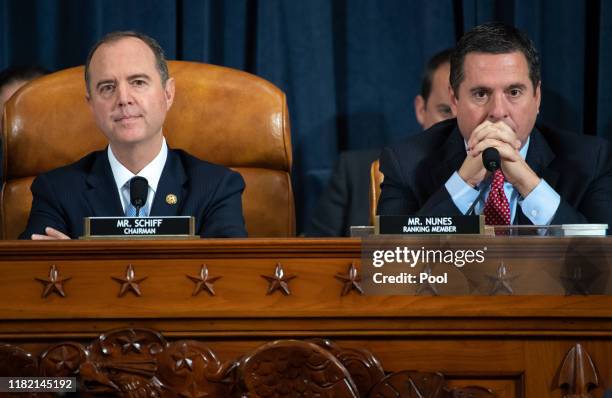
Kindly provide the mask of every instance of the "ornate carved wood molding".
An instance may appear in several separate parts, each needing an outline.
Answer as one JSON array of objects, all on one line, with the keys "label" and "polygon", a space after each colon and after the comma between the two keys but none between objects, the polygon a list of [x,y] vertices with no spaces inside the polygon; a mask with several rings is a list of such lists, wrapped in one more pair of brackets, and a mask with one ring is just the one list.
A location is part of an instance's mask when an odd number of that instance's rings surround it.
[{"label": "ornate carved wood molding", "polygon": [[599,383],[598,373],[594,364],[588,352],[583,348],[581,344],[577,344],[569,350],[564,359],[561,365],[559,373],[559,378],[558,387],[564,390],[563,398],[593,398],[589,392],[591,389],[597,387]]},{"label": "ornate carved wood molding", "polygon": [[79,384],[79,395],[85,397],[103,396],[128,397],[248,397],[252,398],[314,396],[334,398],[395,398],[420,396],[433,398],[460,397],[486,398],[494,396],[493,392],[481,387],[447,388],[443,374],[411,371],[401,371],[386,375],[377,358],[365,349],[344,349],[329,340],[317,339],[307,341],[293,340],[280,340],[265,344],[239,358],[221,362],[205,342],[191,340],[167,341],[160,333],[150,329],[116,329],[103,334],[87,346],[74,342],[59,343],[49,347],[37,357],[16,346],[0,344],[0,374],[10,376],[46,376],[77,377]]}]

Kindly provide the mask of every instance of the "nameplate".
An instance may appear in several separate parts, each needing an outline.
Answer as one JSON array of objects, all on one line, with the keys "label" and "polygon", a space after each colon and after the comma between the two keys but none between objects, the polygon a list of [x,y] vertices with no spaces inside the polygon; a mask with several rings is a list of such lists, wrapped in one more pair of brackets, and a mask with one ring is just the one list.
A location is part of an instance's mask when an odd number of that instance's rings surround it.
[{"label": "nameplate", "polygon": [[85,225],[84,229],[85,233],[84,238],[150,238],[173,237],[192,237],[194,234],[194,217],[186,216],[169,216],[167,217],[88,217],[84,219]]},{"label": "nameplate", "polygon": [[420,235],[427,234],[439,235],[442,234],[482,234],[484,231],[484,217],[480,216],[448,216],[444,217],[424,216],[377,216],[376,231],[377,234],[407,234],[411,235],[416,234]]}]

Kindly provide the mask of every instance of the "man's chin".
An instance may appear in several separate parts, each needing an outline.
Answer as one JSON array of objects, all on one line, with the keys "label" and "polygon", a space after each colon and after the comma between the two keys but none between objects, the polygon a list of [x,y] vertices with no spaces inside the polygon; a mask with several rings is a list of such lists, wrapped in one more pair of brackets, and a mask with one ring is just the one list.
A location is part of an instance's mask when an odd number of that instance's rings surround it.
[{"label": "man's chin", "polygon": [[115,133],[113,141],[117,144],[124,145],[129,145],[127,146],[135,145],[142,142],[145,137],[143,133],[138,131],[121,131]]},{"label": "man's chin", "polygon": [[131,124],[127,126],[119,125],[115,126],[114,131],[115,136],[119,137],[123,137],[129,139],[132,137],[137,137],[142,136],[146,134],[144,130],[143,126],[133,125],[135,124]]}]

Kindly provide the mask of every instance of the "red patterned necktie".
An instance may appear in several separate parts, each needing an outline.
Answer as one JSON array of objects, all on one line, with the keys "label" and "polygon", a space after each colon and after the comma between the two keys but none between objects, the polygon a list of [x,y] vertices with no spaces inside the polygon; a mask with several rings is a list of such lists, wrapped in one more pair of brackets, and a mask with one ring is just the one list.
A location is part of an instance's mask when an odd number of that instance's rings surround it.
[{"label": "red patterned necktie", "polygon": [[506,198],[503,187],[505,178],[501,170],[499,169],[495,171],[489,194],[486,201],[484,209],[485,219],[485,224],[490,225],[510,225],[510,211],[508,199]]}]

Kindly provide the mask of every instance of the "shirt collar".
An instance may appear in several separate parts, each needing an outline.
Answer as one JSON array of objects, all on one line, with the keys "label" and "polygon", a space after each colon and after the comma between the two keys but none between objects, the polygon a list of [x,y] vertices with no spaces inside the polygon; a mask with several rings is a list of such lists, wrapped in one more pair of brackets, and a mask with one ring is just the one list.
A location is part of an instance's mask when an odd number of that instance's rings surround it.
[{"label": "shirt collar", "polygon": [[107,149],[107,152],[111,168],[118,190],[120,191],[130,179],[136,176],[141,176],[147,179],[149,187],[155,192],[157,188],[167,157],[168,151],[166,141],[164,136],[160,151],[154,159],[141,170],[138,174],[134,174],[119,162],[113,153],[110,144]]}]

